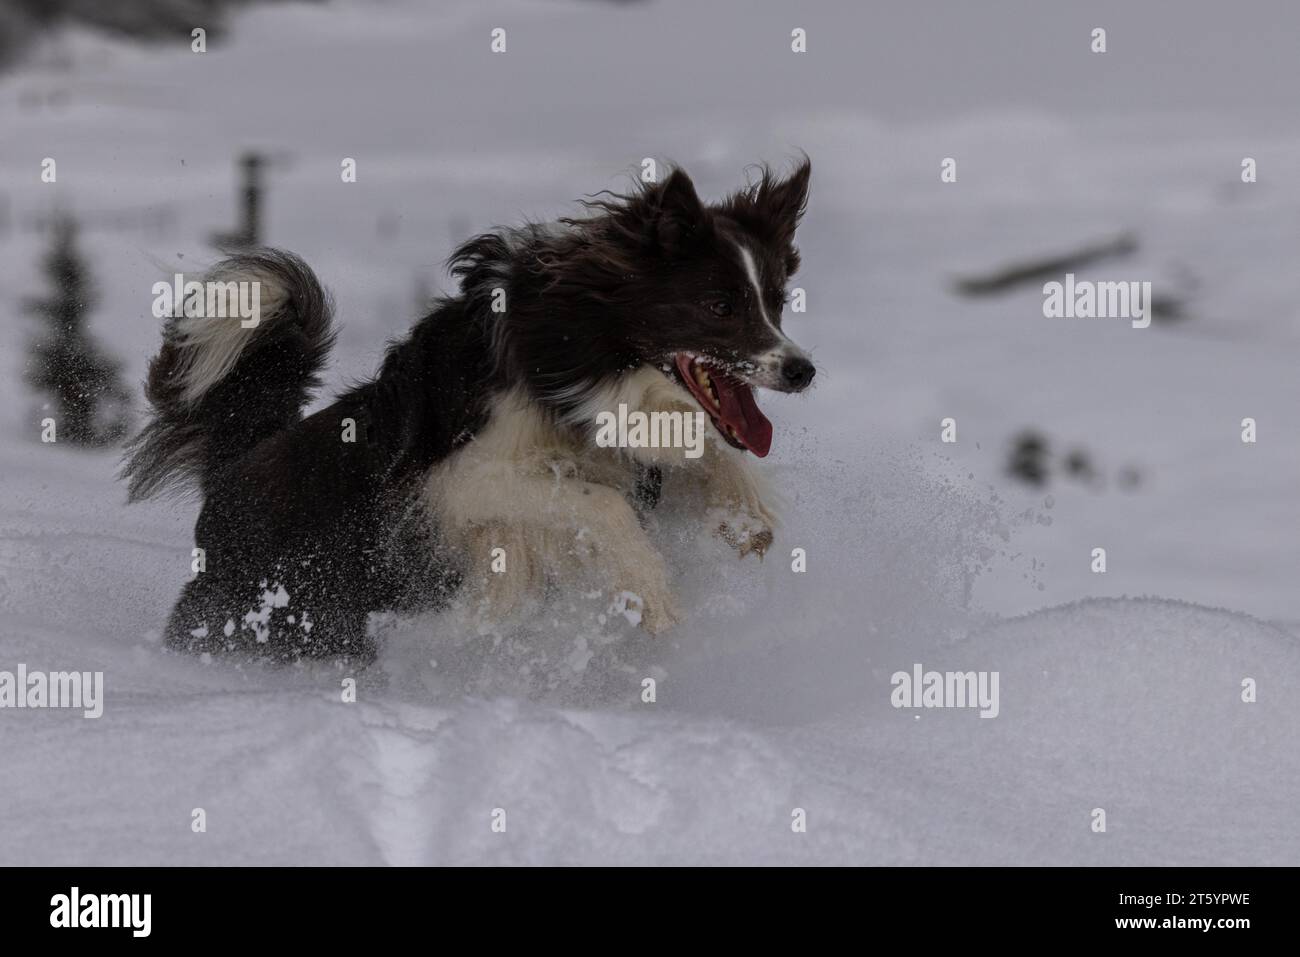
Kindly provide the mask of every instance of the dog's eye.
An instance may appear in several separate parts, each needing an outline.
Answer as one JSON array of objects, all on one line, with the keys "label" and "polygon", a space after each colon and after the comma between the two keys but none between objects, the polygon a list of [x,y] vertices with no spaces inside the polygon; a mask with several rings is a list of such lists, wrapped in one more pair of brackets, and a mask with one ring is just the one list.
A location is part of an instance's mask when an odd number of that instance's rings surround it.
[{"label": "dog's eye", "polygon": [[726,300],[716,300],[708,303],[708,308],[713,315],[719,317],[727,317],[732,315],[733,309],[732,304]]}]

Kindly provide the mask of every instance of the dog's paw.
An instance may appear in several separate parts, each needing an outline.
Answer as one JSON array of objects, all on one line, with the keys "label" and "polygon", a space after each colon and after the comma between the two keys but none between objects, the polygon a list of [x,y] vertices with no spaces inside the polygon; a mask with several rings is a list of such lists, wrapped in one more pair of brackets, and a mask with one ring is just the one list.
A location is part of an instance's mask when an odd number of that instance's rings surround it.
[{"label": "dog's paw", "polygon": [[714,534],[722,538],[724,542],[737,551],[742,559],[753,552],[761,560],[773,543],[774,535],[770,522],[751,516],[729,516],[717,521]]},{"label": "dog's paw", "polygon": [[651,589],[643,588],[639,591],[624,590],[617,592],[609,609],[610,614],[621,615],[634,625],[638,625],[650,635],[657,635],[674,627],[680,620],[680,610],[670,592],[665,589]]},{"label": "dog's paw", "polygon": [[681,620],[681,611],[669,595],[664,598],[647,605],[642,612],[641,626],[649,635],[656,635],[665,632],[676,626]]}]

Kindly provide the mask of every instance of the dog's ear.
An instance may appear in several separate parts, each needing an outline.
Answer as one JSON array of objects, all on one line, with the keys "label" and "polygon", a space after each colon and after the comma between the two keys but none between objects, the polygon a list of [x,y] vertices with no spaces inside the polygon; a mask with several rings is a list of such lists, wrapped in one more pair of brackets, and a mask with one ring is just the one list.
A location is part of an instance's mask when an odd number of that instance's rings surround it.
[{"label": "dog's ear", "polygon": [[689,176],[682,169],[675,169],[664,182],[651,193],[650,198],[654,241],[660,251],[670,258],[685,251],[705,223],[705,212],[704,207]]},{"label": "dog's ear", "polygon": [[765,174],[754,196],[754,204],[763,220],[768,235],[773,242],[793,249],[794,236],[807,205],[811,170],[810,160],[805,156],[801,164],[785,179],[775,179]]}]

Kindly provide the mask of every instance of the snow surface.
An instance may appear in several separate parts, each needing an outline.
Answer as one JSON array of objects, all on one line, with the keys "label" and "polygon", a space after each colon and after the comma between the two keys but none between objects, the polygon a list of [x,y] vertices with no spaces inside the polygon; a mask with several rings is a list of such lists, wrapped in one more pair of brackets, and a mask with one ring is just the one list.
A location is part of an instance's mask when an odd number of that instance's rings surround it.
[{"label": "snow surface", "polygon": [[[1152,20],[1111,10],[1112,64],[1088,89],[981,72],[967,83],[935,76],[961,37],[982,30],[998,59],[999,11],[953,32],[887,4],[892,42],[858,5],[798,12],[813,44],[805,61],[786,55],[791,15],[783,3],[748,4],[745,18],[714,5],[423,4],[411,1],[255,10],[235,21],[231,45],[202,57],[73,34],[0,83],[0,210],[8,200],[0,358],[0,669],[103,670],[108,700],[99,721],[60,711],[0,711],[0,864],[473,863],[1300,863],[1300,589],[1300,512],[1295,248],[1300,137],[1293,128],[1295,84],[1268,83],[1267,39],[1285,7],[1223,25],[1252,105],[1223,100],[1224,63],[1189,64],[1151,40]],[[810,313],[787,320],[822,368],[809,396],[763,400],[777,430],[769,466],[786,503],[783,529],[765,563],[742,562],[667,502],[651,531],[677,571],[685,624],[653,641],[592,596],[566,595],[527,621],[484,633],[461,608],[413,619],[378,618],[384,650],[347,705],[336,668],[240,668],[162,654],[158,630],[188,570],[193,505],[125,505],[113,456],[39,444],[39,410],[22,388],[23,296],[38,293],[42,239],[26,225],[60,202],[91,218],[170,203],[174,219],[156,231],[89,230],[83,238],[103,295],[91,326],[138,382],[158,332],[149,310],[152,282],[212,260],[203,238],[232,224],[232,151],[248,144],[287,153],[270,175],[269,239],[305,255],[336,293],[343,330],[331,384],[369,373],[383,344],[413,318],[418,281],[446,282],[435,268],[454,240],[487,225],[566,213],[566,200],[618,184],[644,155],[682,161],[711,196],[733,187],[747,162],[810,153],[815,192],[802,237]],[[1036,289],[982,302],[953,297],[950,277],[1110,235],[1126,227],[1143,240],[1137,258],[1096,268],[1098,278],[1201,279],[1192,321],[1169,327],[1044,320]],[[1064,482],[1033,492],[1002,475],[1007,439],[1024,425],[1091,449],[1109,480],[1104,490]],[[889,676],[918,662],[934,670],[999,670],[1001,713],[893,709]],[[1258,157],[1262,181],[1246,187],[1236,177],[1242,155]],[[486,31],[507,26],[511,52],[490,58]],[[939,187],[938,160],[959,157],[959,183]],[[41,157],[59,159],[57,187],[36,182]],[[1093,64],[1055,51],[1052,62],[1075,77]],[[360,182],[339,183],[341,157],[358,158]],[[942,417],[958,418],[959,443],[938,443]],[[1243,416],[1259,419],[1259,444],[1238,441]],[[1109,550],[1106,575],[1088,570],[1096,545]],[[890,47],[927,50],[916,64],[900,63]],[[808,550],[808,572],[790,572],[792,548]],[[1142,481],[1120,490],[1113,476],[1131,465]],[[62,91],[43,106],[22,105],[31,91]],[[1107,833],[1090,831],[1092,808],[1107,809]],[[808,833],[791,833],[792,809],[807,810]],[[657,678],[657,702],[639,700],[644,677]],[[1258,681],[1258,702],[1240,701],[1244,677]],[[507,833],[490,830],[493,808],[506,809]],[[195,807],[207,811],[206,834],[189,829]],[[1125,54],[1125,25],[1146,45]]]}]

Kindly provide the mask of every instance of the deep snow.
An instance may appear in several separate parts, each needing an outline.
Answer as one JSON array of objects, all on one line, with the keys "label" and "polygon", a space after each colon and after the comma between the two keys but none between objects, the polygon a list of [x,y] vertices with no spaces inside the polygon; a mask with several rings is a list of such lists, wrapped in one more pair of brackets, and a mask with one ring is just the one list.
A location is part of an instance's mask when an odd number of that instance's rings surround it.
[{"label": "deep snow", "polygon": [[[691,8],[692,31],[676,30],[683,6],[425,4],[268,9],[236,19],[231,47],[207,55],[136,49],[80,35],[62,40],[76,67],[56,72],[49,55],[0,81],[0,171],[11,208],[0,344],[0,668],[104,670],[108,702],[98,722],[56,711],[0,711],[0,863],[1300,863],[1300,684],[1296,398],[1295,230],[1300,134],[1244,109],[1176,113],[1159,95],[1137,96],[1135,110],[1084,110],[1069,96],[932,104],[911,85],[909,110],[890,109],[836,15],[870,31],[855,7],[807,19],[817,56],[786,60],[789,14],[770,2],[739,20],[714,7]],[[23,296],[36,293],[41,239],[24,225],[60,202],[87,215],[171,203],[175,222],[160,233],[92,230],[83,237],[104,295],[92,326],[138,381],[158,332],[149,311],[151,283],[213,257],[202,237],[231,223],[231,144],[253,144],[294,154],[270,175],[269,238],[306,256],[337,294],[343,332],[331,383],[362,375],[414,314],[414,290],[456,239],[493,223],[561,214],[648,155],[681,160],[712,196],[734,185],[746,163],[804,149],[814,158],[814,198],[802,236],[810,312],[787,321],[823,369],[807,399],[766,398],[777,432],[769,465],[787,505],[774,552],[744,563],[668,504],[652,530],[674,564],[687,621],[653,641],[588,596],[567,596],[529,622],[481,632],[461,608],[413,620],[377,620],[385,650],[346,705],[333,667],[272,671],[164,656],[156,635],[188,568],[193,505],[124,506],[113,458],[36,442],[38,411],[22,389]],[[1096,274],[1169,283],[1189,269],[1203,284],[1187,324],[1149,329],[1044,320],[1036,290],[976,303],[950,294],[951,276],[1115,233],[1135,228],[1143,251]],[[1091,448],[1111,481],[1103,492],[1068,483],[1030,492],[1002,476],[1006,440],[1025,424]],[[913,666],[1000,671],[1000,716],[891,708],[890,675]],[[720,47],[740,65],[723,81],[687,54]],[[510,27],[511,53],[493,62],[479,49],[498,22]],[[21,107],[30,89],[64,89],[63,107]],[[1241,155],[1260,157],[1261,183],[1235,182]],[[1247,414],[1261,421],[1261,442],[1243,447],[1237,423]],[[938,186],[938,158],[959,157],[958,184]],[[45,155],[59,158],[58,187],[35,182]],[[358,157],[360,182],[339,184],[341,157]],[[958,418],[959,443],[939,444],[939,419]],[[675,42],[683,67],[663,72],[659,50]],[[1106,546],[1109,572],[1091,574],[1089,552]],[[1123,466],[1140,470],[1136,489],[1114,487]],[[808,572],[789,571],[793,547],[808,549]],[[658,702],[640,702],[643,678],[657,678]],[[1258,680],[1259,701],[1240,701],[1244,677]],[[807,810],[808,833],[791,833],[793,808]],[[1088,828],[1096,807],[1107,809],[1107,834]],[[194,807],[207,811],[208,832],[191,833]],[[492,809],[506,809],[507,833],[490,830]],[[743,56],[772,35],[778,53]]]}]

